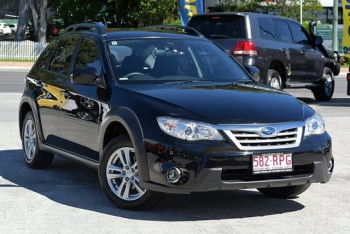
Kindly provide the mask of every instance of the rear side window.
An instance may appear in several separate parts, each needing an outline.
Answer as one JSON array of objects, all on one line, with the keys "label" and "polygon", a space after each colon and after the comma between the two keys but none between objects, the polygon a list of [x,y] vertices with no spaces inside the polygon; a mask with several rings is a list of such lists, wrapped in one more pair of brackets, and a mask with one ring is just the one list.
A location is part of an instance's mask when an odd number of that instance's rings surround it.
[{"label": "rear side window", "polygon": [[261,37],[268,40],[278,40],[278,39],[275,27],[272,21],[272,19],[263,17],[259,17],[261,18],[258,18],[259,29]]},{"label": "rear side window", "polygon": [[49,61],[49,59],[52,54],[56,49],[58,45],[58,43],[57,41],[49,44],[46,49],[42,52],[39,58],[36,63],[36,67],[39,69],[46,69],[48,65]]},{"label": "rear side window", "polygon": [[280,37],[281,41],[286,42],[292,43],[292,35],[287,21],[281,20],[275,20],[275,24],[278,30]]},{"label": "rear side window", "polygon": [[245,20],[243,16],[208,16],[204,17],[193,17],[190,21],[188,25],[189,26],[194,28],[200,32],[206,37],[211,38],[246,38]]}]

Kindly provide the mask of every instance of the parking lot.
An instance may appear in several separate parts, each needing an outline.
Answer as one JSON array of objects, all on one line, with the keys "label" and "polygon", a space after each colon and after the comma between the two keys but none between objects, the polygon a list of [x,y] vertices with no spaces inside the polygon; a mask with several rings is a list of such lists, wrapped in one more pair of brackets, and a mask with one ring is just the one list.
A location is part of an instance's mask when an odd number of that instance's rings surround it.
[{"label": "parking lot", "polygon": [[310,90],[286,90],[310,105],[324,117],[326,128],[333,139],[333,152],[335,159],[335,171],[330,182],[326,184],[314,184],[296,199],[284,200],[264,197],[256,190],[246,190],[203,193],[196,193],[189,195],[169,195],[158,205],[151,210],[139,212],[121,210],[112,206],[105,197],[99,184],[96,171],[65,159],[56,157],[51,168],[43,170],[33,170],[28,168],[23,161],[17,121],[17,111],[26,71],[10,70],[0,70],[0,217],[0,233],[114,233],[118,232],[133,233],[321,233],[350,233],[350,150],[349,145],[350,123],[350,96],[346,96],[346,82],[344,76],[337,77],[334,98],[329,102],[315,102]]}]

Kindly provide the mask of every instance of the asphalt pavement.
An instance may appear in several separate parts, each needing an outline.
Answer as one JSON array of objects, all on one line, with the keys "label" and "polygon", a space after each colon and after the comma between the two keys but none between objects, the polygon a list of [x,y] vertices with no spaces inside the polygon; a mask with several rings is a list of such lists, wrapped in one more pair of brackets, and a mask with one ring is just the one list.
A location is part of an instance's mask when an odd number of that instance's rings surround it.
[{"label": "asphalt pavement", "polygon": [[[163,201],[151,210],[139,212],[127,211],[113,207],[105,197],[99,185],[96,171],[73,162],[56,156],[51,168],[43,170],[34,170],[27,167],[23,159],[18,127],[18,106],[22,88],[15,90],[20,85],[26,72],[14,69],[10,71],[0,69],[0,127],[0,233],[8,234],[17,233],[39,234],[56,233],[167,233],[260,233],[276,233],[280,234],[301,233],[350,233],[350,151],[349,144],[350,122],[350,97],[343,92],[344,76],[338,78],[334,100],[327,102],[315,102],[309,90],[287,90],[310,105],[322,115],[326,124],[326,128],[333,140],[333,152],[335,159],[335,170],[330,182],[325,184],[314,184],[304,193],[297,198],[288,200],[268,198],[263,196],[255,190],[222,191],[187,195],[167,195]],[[6,78],[12,75],[13,83]]]}]

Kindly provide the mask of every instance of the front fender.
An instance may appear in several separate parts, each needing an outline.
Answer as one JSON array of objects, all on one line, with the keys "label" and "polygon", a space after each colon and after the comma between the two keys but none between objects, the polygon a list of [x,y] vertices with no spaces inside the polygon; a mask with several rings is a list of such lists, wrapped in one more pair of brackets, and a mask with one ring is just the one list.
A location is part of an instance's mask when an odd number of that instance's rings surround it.
[{"label": "front fender", "polygon": [[[135,151],[138,164],[138,168],[140,181],[148,181],[150,177],[149,174],[147,163],[145,146],[144,145],[144,137],[141,125],[139,120],[135,113],[129,108],[125,107],[120,107],[115,110],[111,110],[106,116],[104,120],[101,125],[101,129],[99,137],[100,142],[104,142],[104,137],[109,126],[116,122],[122,125],[126,130],[130,138]],[[104,153],[103,145],[105,144],[100,144],[100,162],[103,157],[103,151]]]}]

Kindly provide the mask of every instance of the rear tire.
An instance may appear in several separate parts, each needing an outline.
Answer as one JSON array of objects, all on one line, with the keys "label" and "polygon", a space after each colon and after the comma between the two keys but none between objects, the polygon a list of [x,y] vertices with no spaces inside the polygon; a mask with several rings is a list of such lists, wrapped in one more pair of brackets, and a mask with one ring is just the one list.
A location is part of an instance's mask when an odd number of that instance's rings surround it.
[{"label": "rear tire", "polygon": [[283,88],[282,80],[280,75],[278,71],[273,69],[269,69],[267,75],[267,84],[272,87],[276,89],[282,90]]},{"label": "rear tire", "polygon": [[131,141],[127,134],[114,139],[106,146],[102,160],[99,167],[99,180],[105,194],[110,201],[119,208],[131,210],[142,210],[150,208],[156,204],[161,198],[163,194],[158,192],[151,191],[143,188],[139,185],[138,164],[136,154]]},{"label": "rear tire", "polygon": [[35,120],[32,112],[28,112],[25,117],[23,122],[22,131],[22,144],[24,155],[24,159],[27,165],[32,168],[37,169],[46,168],[50,166],[53,160],[54,156],[53,154],[40,150],[38,141],[39,141],[37,128],[36,127]]},{"label": "rear tire", "polygon": [[316,100],[319,101],[327,101],[331,99],[333,95],[334,91],[334,77],[333,73],[331,69],[327,67],[325,67],[323,71],[323,75],[321,83],[319,87],[313,89],[312,91]]},{"label": "rear tire", "polygon": [[308,183],[308,184],[292,186],[282,187],[263,188],[259,188],[258,191],[267,196],[277,198],[294,198],[298,195],[302,193],[308,189],[311,185],[311,183]]}]

